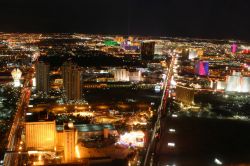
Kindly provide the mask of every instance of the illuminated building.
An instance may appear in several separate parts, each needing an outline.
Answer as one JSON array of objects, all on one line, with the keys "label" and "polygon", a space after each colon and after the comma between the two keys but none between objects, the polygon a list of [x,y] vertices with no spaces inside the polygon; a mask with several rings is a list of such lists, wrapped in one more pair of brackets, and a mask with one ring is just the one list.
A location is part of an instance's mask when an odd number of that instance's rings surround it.
[{"label": "illuminated building", "polygon": [[40,55],[40,53],[41,52],[37,51],[32,55],[32,60],[33,62],[37,60]]},{"label": "illuminated building", "polygon": [[55,148],[56,144],[56,128],[55,121],[43,121],[39,122],[26,122],[25,125],[25,131],[26,147],[27,149],[44,150],[52,150]]},{"label": "illuminated building", "polygon": [[226,82],[224,81],[216,81],[216,90],[224,90],[226,87]]},{"label": "illuminated building", "polygon": [[36,78],[34,78],[36,77],[32,78],[32,86],[35,87],[36,87]]},{"label": "illuminated building", "polygon": [[198,57],[197,51],[192,49],[193,50],[189,50],[188,60],[189,59],[193,59]]},{"label": "illuminated building", "polygon": [[39,92],[40,91],[47,93],[49,92],[49,65],[41,61],[37,61],[39,62],[36,62],[35,66],[36,74],[35,73],[36,79],[36,88]]},{"label": "illuminated building", "polygon": [[114,80],[117,81],[127,82],[126,81],[138,82],[142,80],[141,71],[136,70],[132,70],[128,71],[127,69],[117,69],[113,71],[114,76]]},{"label": "illuminated building", "polygon": [[244,49],[242,52],[242,54],[250,54],[250,50],[248,49]]},{"label": "illuminated building", "polygon": [[154,56],[155,42],[142,42],[141,45],[141,59],[144,60],[153,60]]},{"label": "illuminated building", "polygon": [[231,51],[232,53],[236,53],[238,48],[237,44],[233,43],[231,47]]},{"label": "illuminated building", "polygon": [[109,136],[109,129],[108,128],[104,128],[103,132],[104,134],[104,138],[106,138],[106,140]]},{"label": "illuminated building", "polygon": [[21,69],[15,68],[11,73],[12,77],[14,81],[14,87],[20,87],[21,83],[20,84],[20,80],[22,73],[20,70]]},{"label": "illuminated building", "polygon": [[208,76],[209,74],[209,62],[205,61],[196,61],[195,64],[195,74],[199,75],[200,76]]},{"label": "illuminated building", "polygon": [[134,37],[130,36],[129,35],[128,40],[132,42],[133,40],[134,42]]},{"label": "illuminated building", "polygon": [[139,51],[139,46],[134,46],[128,45],[130,46],[124,46],[122,47],[126,50],[135,51]]},{"label": "illuminated building", "polygon": [[156,84],[154,89],[156,93],[159,93],[161,90],[162,86],[158,84]]},{"label": "illuminated building", "polygon": [[65,62],[61,68],[62,72],[63,79],[63,83],[66,96],[68,100],[80,100],[82,96],[81,79],[81,72],[78,67],[70,62]]},{"label": "illuminated building", "polygon": [[228,76],[227,79],[227,84],[226,91],[231,91],[231,92],[235,91],[236,92],[240,92],[240,76],[234,75],[232,76]]},{"label": "illuminated building", "polygon": [[111,40],[107,40],[105,41],[104,42],[105,46],[119,46],[119,44],[115,41]]},{"label": "illuminated building", "polygon": [[131,44],[132,44],[130,40],[126,40],[122,43],[121,44],[122,47],[131,46]]},{"label": "illuminated building", "polygon": [[197,49],[197,53],[198,57],[202,57],[204,53],[205,52],[201,49]]},{"label": "illuminated building", "polygon": [[249,93],[250,91],[250,77],[246,77],[242,76],[240,72],[233,72],[232,76],[228,76],[227,78],[227,82],[226,91],[229,92],[236,92]]},{"label": "illuminated building", "polygon": [[131,132],[123,134],[124,135],[121,135],[119,140],[118,143],[121,144],[129,146],[142,147],[144,147],[145,139],[145,134],[141,131],[131,131]]},{"label": "illuminated building", "polygon": [[59,78],[57,78],[55,79],[53,80],[55,81],[51,81],[51,88],[57,90],[59,90],[62,86],[63,88],[63,79]]},{"label": "illuminated building", "polygon": [[176,88],[176,100],[183,103],[183,104],[192,105],[194,102],[194,89],[192,88],[181,86],[177,85]]},{"label": "illuminated building", "polygon": [[64,145],[63,143],[64,147],[64,158],[66,163],[69,162],[71,162],[75,160],[76,158],[76,148],[77,140],[78,140],[76,128],[75,129],[73,123],[66,123],[68,124],[64,124],[63,136],[64,140],[63,138]]},{"label": "illuminated building", "polygon": [[133,38],[131,37],[130,36],[128,40],[123,40],[125,41],[121,42],[120,46],[124,49],[130,51],[139,51],[140,49],[140,44],[137,42],[133,42]]},{"label": "illuminated building", "polygon": [[133,70],[135,71],[129,71],[129,81],[134,82],[138,82],[142,80],[141,73],[141,71]]},{"label": "illuminated building", "polygon": [[[77,131],[78,140],[79,139],[83,140],[96,136],[103,136],[105,131],[109,133],[108,134],[108,135],[117,136],[118,134],[117,130],[115,128],[112,124],[75,124],[74,127]],[[57,137],[59,145],[61,141],[60,141],[62,137],[61,136],[63,132],[64,128],[64,126],[62,125],[57,125],[56,127],[58,138]],[[107,134],[108,133],[105,133],[106,136]]]},{"label": "illuminated building", "polygon": [[117,36],[113,39],[117,42],[120,43],[124,42],[125,39],[121,36]]},{"label": "illuminated building", "polygon": [[156,43],[155,45],[155,49],[154,54],[159,55],[163,55],[164,45],[163,43]]},{"label": "illuminated building", "polygon": [[117,69],[113,71],[115,81],[129,81],[129,71],[128,71],[125,69]]},{"label": "illuminated building", "polygon": [[249,93],[250,91],[250,77],[241,77],[241,92],[245,93]]}]

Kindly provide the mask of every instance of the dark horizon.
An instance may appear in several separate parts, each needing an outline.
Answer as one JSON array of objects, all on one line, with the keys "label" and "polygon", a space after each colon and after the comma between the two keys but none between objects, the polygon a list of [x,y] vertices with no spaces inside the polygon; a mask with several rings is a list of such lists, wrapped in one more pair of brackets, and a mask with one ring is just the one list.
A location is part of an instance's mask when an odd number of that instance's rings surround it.
[{"label": "dark horizon", "polygon": [[83,1],[79,0],[66,1],[66,0],[49,2],[48,0],[39,0],[35,1],[27,0],[15,0],[9,1],[5,0],[0,3],[0,13],[1,17],[0,32],[49,33],[53,32],[58,33],[74,33],[97,34],[122,35],[149,36],[180,37],[185,37],[211,39],[229,39],[250,41],[250,23],[248,20],[250,17],[249,8],[250,10],[250,2],[245,2],[242,0],[235,1],[231,0],[222,0],[218,2],[215,0],[208,1],[192,0],[188,1],[180,0],[128,0],[120,2],[113,0],[100,1],[96,0],[87,0]]}]

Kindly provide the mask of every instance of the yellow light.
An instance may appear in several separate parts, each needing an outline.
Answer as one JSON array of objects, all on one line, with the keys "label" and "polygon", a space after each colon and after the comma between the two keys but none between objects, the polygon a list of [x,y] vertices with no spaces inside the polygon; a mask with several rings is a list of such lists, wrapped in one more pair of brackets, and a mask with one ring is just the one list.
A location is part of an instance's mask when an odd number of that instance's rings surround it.
[{"label": "yellow light", "polygon": [[74,125],[71,121],[69,124],[68,122],[68,127],[71,128],[75,127],[74,126]]},{"label": "yellow light", "polygon": [[28,151],[29,156],[31,154],[37,154],[39,152],[37,151]]},{"label": "yellow light", "polygon": [[78,145],[75,146],[76,157],[79,158],[80,158],[80,153]]},{"label": "yellow light", "polygon": [[42,157],[40,153],[38,159],[40,162],[42,159]]}]

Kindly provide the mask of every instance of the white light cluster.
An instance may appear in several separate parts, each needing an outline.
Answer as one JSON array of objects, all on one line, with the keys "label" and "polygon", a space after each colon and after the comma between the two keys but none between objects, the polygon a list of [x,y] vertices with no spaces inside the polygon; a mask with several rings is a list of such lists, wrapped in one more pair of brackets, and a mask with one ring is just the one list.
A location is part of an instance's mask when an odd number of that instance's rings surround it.
[{"label": "white light cluster", "polygon": [[118,143],[119,144],[127,145],[128,146],[143,147],[144,147],[144,139],[145,135],[144,132],[140,131],[133,131],[131,132],[126,132],[125,134],[121,135],[119,140]]},{"label": "white light cluster", "polygon": [[20,87],[21,85],[20,80],[22,73],[20,70],[21,69],[15,68],[11,73],[12,77],[14,81],[14,87]]}]

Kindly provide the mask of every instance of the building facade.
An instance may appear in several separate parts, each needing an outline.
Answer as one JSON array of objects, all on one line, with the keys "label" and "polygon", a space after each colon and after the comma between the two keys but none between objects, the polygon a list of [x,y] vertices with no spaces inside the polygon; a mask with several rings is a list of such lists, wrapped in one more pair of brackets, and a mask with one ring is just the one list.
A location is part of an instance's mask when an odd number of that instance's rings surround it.
[{"label": "building facade", "polygon": [[142,42],[141,45],[141,59],[144,60],[153,60],[154,56],[155,48],[155,42]]},{"label": "building facade", "polygon": [[49,92],[49,67],[51,67],[47,64],[41,61],[37,61],[39,62],[36,62],[35,67],[36,75],[35,73],[36,79],[36,89],[39,91],[47,93]]},{"label": "building facade", "polygon": [[177,85],[176,88],[176,100],[183,103],[183,104],[192,105],[194,102],[194,88],[191,88]]},{"label": "building facade", "polygon": [[66,98],[69,100],[81,100],[82,98],[82,91],[81,82],[82,84],[81,72],[77,65],[75,65],[71,62],[65,62],[61,68],[63,80],[63,84],[65,92]]},{"label": "building facade", "polygon": [[201,61],[199,60],[195,62],[195,74],[201,76],[208,76],[209,74],[209,62],[207,61]]},{"label": "building facade", "polygon": [[43,121],[41,122],[26,122],[25,125],[25,129],[26,137],[25,135],[26,143],[26,147],[29,151],[29,149],[34,150],[53,150],[56,146],[56,128],[55,121]]},{"label": "building facade", "polygon": [[75,161],[76,159],[76,150],[75,150],[77,142],[77,132],[73,125],[74,124],[70,125],[72,126],[65,124],[63,132],[63,136],[64,150],[64,158],[66,163]]},{"label": "building facade", "polygon": [[226,84],[227,82],[226,88],[226,92],[237,92],[246,93],[250,93],[250,77],[242,76],[240,72],[232,72],[234,73],[230,76],[227,76]]},{"label": "building facade", "polygon": [[117,69],[113,71],[114,76],[114,80],[117,81],[129,81],[129,71],[128,71],[125,69]]}]

